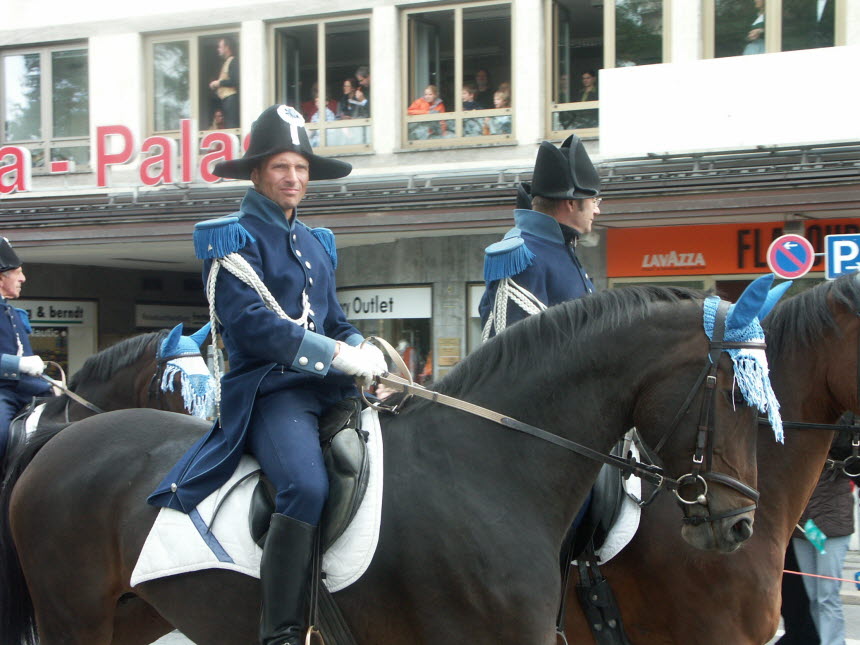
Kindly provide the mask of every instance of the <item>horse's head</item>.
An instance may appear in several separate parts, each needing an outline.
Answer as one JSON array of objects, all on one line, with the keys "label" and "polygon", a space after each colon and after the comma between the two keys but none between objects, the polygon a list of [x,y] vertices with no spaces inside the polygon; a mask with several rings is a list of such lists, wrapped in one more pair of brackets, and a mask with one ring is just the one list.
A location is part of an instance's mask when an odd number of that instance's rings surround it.
[{"label": "horse's head", "polygon": [[210,330],[210,322],[190,336],[182,336],[183,326],[181,322],[170,331],[159,347],[156,356],[156,371],[149,388],[148,396],[159,403],[153,407],[180,412],[185,411],[195,416],[205,418],[211,415],[214,402],[214,380],[200,351],[201,346]]},{"label": "horse's head", "polygon": [[[652,389],[664,393],[659,400],[646,394],[637,406],[636,425],[648,438],[651,453],[660,457],[667,473],[674,473],[680,484],[675,493],[684,513],[683,537],[691,545],[701,549],[729,552],[735,550],[752,535],[753,516],[758,496],[756,489],[756,429],[759,410],[768,414],[781,441],[781,428],[777,402],[769,381],[763,333],[759,320],[783,291],[769,293],[772,275],[754,282],[733,306],[717,297],[706,298],[703,305],[705,334],[695,333],[682,345],[676,346],[675,356],[656,365],[653,377],[666,386]],[[661,453],[671,437],[674,448]],[[667,398],[674,381],[675,393]],[[692,375],[681,380],[681,374]]]}]

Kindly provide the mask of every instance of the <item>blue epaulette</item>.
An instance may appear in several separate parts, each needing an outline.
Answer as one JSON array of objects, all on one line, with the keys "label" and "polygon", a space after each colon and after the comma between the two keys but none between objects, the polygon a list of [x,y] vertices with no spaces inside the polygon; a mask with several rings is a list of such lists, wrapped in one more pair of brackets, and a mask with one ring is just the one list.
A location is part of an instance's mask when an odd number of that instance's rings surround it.
[{"label": "blue epaulette", "polygon": [[527,247],[519,229],[513,228],[505,235],[504,239],[489,246],[485,250],[484,277],[486,284],[508,277],[519,274],[531,265],[535,257],[534,253]]},{"label": "blue epaulette", "polygon": [[310,229],[315,238],[320,242],[330,257],[334,269],[337,269],[337,254],[334,234],[331,230],[323,227]]},{"label": "blue epaulette", "polygon": [[28,312],[23,309],[15,307],[15,311],[16,311],[21,322],[27,334],[32,333],[32,329]]},{"label": "blue epaulette", "polygon": [[210,259],[223,257],[241,249],[249,243],[256,242],[253,237],[239,222],[239,217],[233,215],[201,222],[195,224],[193,239],[196,256],[200,259]]}]

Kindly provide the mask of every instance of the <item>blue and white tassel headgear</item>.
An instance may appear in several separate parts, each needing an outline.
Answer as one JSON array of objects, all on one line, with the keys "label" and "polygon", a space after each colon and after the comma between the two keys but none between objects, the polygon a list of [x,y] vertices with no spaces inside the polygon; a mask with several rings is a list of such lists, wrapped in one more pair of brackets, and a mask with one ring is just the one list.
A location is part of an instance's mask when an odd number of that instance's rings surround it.
[{"label": "blue and white tassel headgear", "polygon": [[[764,349],[741,348],[724,350],[730,355],[734,366],[734,379],[746,402],[768,416],[777,441],[783,442],[784,438],[778,401],[770,383],[767,357]],[[769,290],[775,276],[771,274],[758,278],[749,285],[735,304],[730,307],[726,320],[724,341],[764,343],[765,335],[760,322],[792,283],[787,282]],[[713,340],[715,318],[720,298],[712,295],[704,301],[704,329],[709,339]]]},{"label": "blue and white tassel headgear", "polygon": [[210,322],[190,336],[182,336],[183,327],[181,323],[172,329],[159,348],[157,358],[161,361],[165,361],[161,382],[161,391],[166,392],[174,391],[175,376],[179,373],[182,397],[185,408],[192,415],[201,418],[209,418],[213,415],[215,382],[200,352],[200,348],[210,330]]}]

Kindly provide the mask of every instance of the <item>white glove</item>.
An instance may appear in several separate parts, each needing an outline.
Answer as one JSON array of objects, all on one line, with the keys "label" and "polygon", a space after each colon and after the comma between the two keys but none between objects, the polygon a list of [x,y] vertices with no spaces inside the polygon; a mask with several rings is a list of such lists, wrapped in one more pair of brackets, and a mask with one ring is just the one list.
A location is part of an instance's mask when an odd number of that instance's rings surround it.
[{"label": "white glove", "polygon": [[24,356],[19,359],[19,371],[24,374],[34,376],[40,376],[44,371],[46,366],[42,359],[36,355],[31,356]]},{"label": "white glove", "polygon": [[354,347],[338,341],[339,352],[332,360],[332,366],[347,374],[354,375],[361,384],[366,387],[370,385],[374,378],[387,371],[387,365],[381,351],[373,345],[366,343],[359,347]]}]

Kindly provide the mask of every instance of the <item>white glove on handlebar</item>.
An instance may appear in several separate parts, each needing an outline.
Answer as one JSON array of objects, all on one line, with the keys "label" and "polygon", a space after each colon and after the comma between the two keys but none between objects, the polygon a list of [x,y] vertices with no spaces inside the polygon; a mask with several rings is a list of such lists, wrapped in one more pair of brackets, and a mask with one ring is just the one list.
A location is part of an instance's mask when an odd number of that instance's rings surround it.
[{"label": "white glove on handlebar", "polygon": [[42,359],[36,355],[31,356],[24,356],[19,359],[19,371],[24,374],[34,376],[40,376],[44,371],[46,366]]},{"label": "white glove on handlebar", "polygon": [[387,371],[387,365],[381,351],[372,344],[366,343],[359,347],[354,347],[338,341],[339,352],[332,360],[332,366],[350,375],[354,375],[361,385],[366,387],[370,385],[375,377],[380,375]]}]

